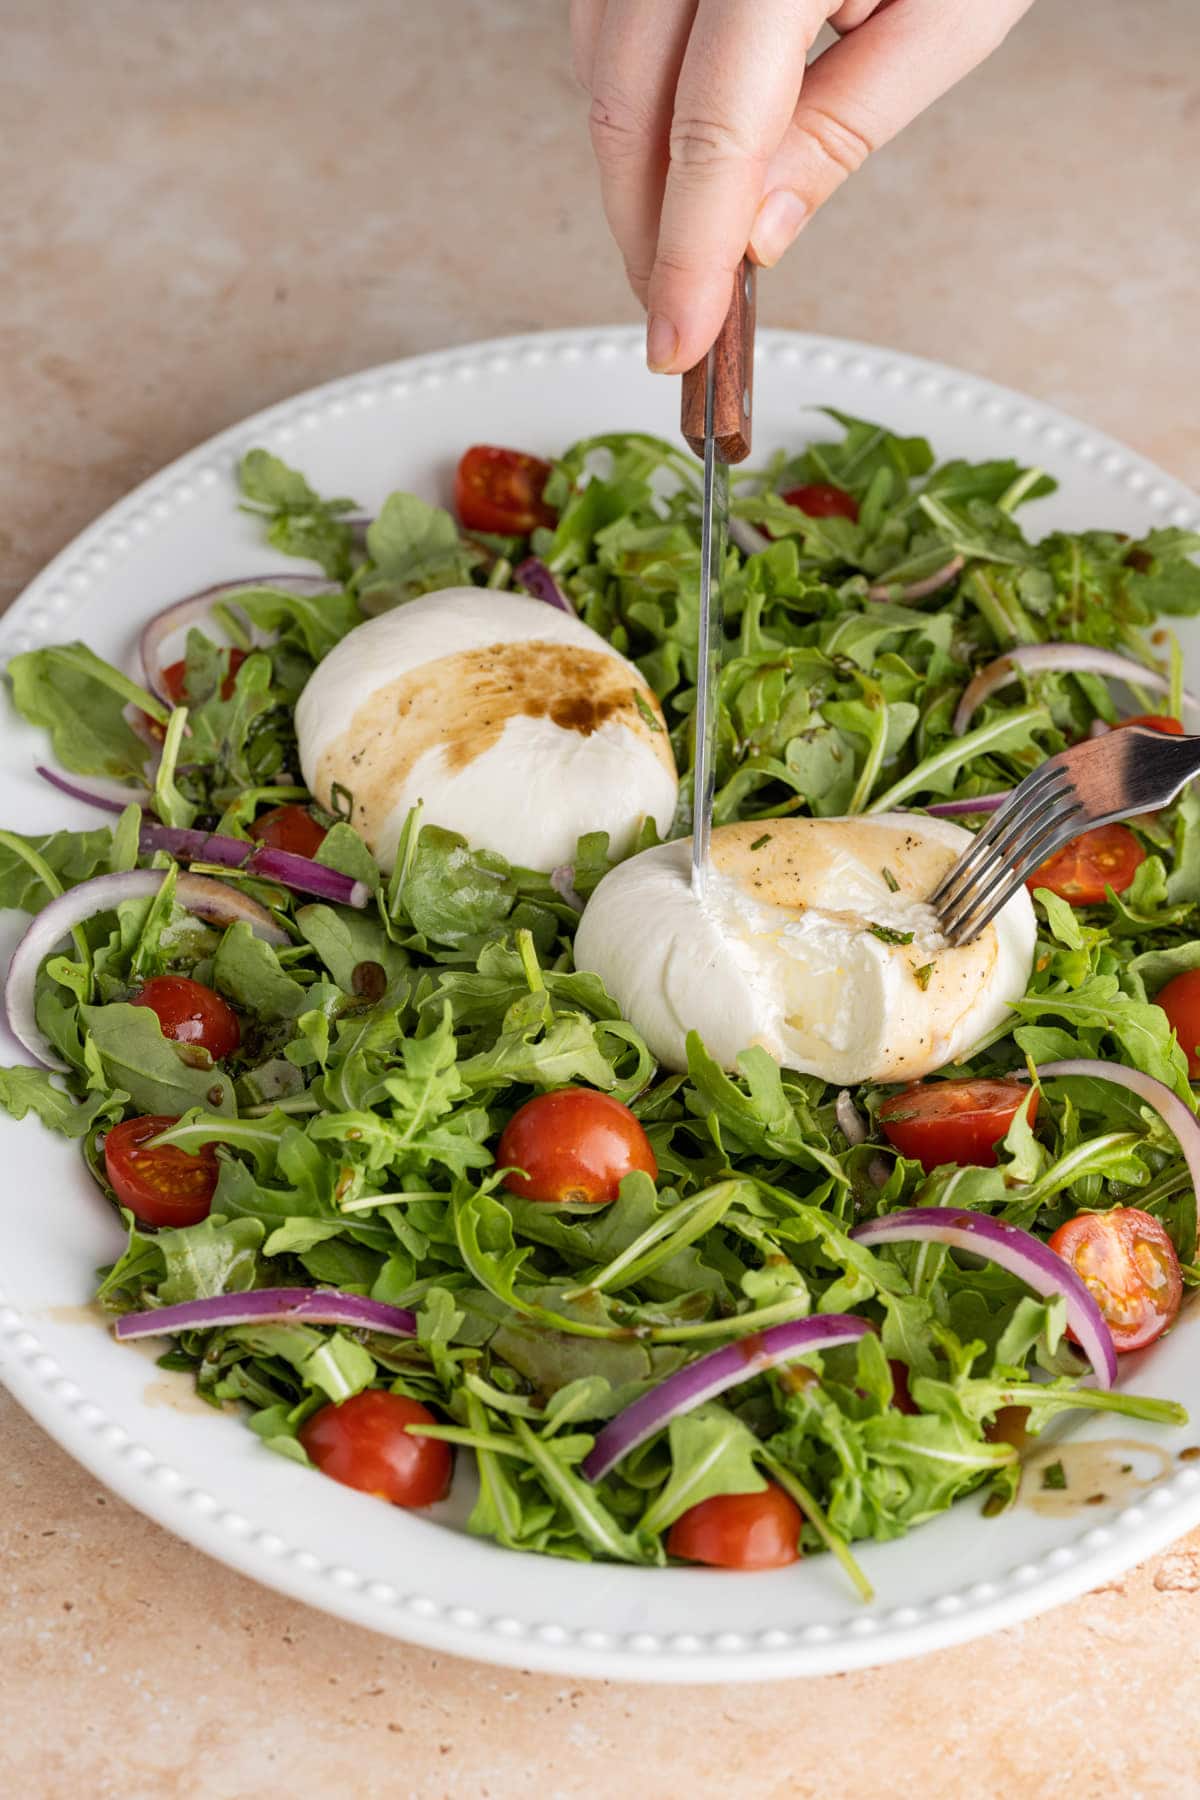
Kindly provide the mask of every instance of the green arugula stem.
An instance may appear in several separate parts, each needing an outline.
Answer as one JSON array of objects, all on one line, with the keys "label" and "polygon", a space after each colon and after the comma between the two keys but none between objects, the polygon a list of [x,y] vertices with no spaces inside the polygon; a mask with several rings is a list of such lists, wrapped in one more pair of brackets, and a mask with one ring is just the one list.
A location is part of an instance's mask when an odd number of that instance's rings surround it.
[{"label": "green arugula stem", "polygon": [[102,684],[164,726],[169,723],[170,709],[146,688],[135,682],[114,666],[98,658],[93,659],[75,655],[73,645],[56,645],[56,653],[63,661],[83,675]]},{"label": "green arugula stem", "polygon": [[790,1495],[828,1549],[840,1563],[862,1600],[867,1604],[874,1600],[874,1589],[846,1542],[832,1527],[813,1495],[792,1471],[763,1450],[762,1459],[776,1481]]},{"label": "green arugula stem", "polygon": [[524,1462],[530,1462],[535,1460],[526,1449],[513,1438],[506,1437],[501,1434],[473,1428],[442,1425],[426,1425],[418,1423],[404,1426],[414,1436],[433,1439],[492,1454],[508,1456]]},{"label": "green arugula stem", "polygon": [[923,760],[869,805],[868,812],[875,813],[893,810],[913,795],[931,788],[930,784],[976,757],[987,754],[1017,730],[1050,728],[1050,716],[1040,707],[1030,706],[1005,713],[951,741]]},{"label": "green arugula stem", "polygon": [[701,1191],[662,1214],[621,1252],[584,1284],[564,1294],[564,1301],[576,1300],[589,1293],[598,1293],[618,1283],[624,1287],[632,1287],[654,1268],[712,1228],[725,1214],[740,1188],[753,1186],[733,1178]]},{"label": "green arugula stem", "polygon": [[872,713],[873,729],[866,758],[847,808],[848,814],[857,815],[866,808],[882,766],[888,735],[889,710],[881,688],[877,683],[861,675],[859,679],[865,703]]}]

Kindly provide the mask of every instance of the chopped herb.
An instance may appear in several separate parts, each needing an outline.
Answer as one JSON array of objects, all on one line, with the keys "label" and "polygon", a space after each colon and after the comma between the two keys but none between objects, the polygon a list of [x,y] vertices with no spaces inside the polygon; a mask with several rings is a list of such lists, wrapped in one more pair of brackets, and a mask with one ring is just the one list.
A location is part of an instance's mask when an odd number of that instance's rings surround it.
[{"label": "chopped herb", "polygon": [[341,819],[348,823],[352,820],[354,805],[353,793],[341,783],[334,782],[331,789],[329,810]]},{"label": "chopped herb", "polygon": [[649,705],[641,691],[635,688],[633,694],[639,714],[649,730],[656,733],[662,733],[665,729],[664,725]]},{"label": "chopped herb", "polygon": [[1042,1489],[1064,1491],[1068,1485],[1063,1464],[1060,1460],[1046,1466],[1042,1473]]},{"label": "chopped herb", "polygon": [[914,978],[919,988],[923,991],[927,990],[936,966],[934,961],[913,969]]},{"label": "chopped herb", "polygon": [[900,884],[893,872],[886,866],[881,869],[881,874],[885,883],[891,892],[898,892],[900,888]]},{"label": "chopped herb", "polygon": [[891,945],[905,946],[911,944],[915,935],[913,931],[906,932],[876,923],[872,923],[869,928],[872,934],[885,943]]},{"label": "chopped herb", "polygon": [[752,852],[759,850],[771,841],[772,834],[768,833],[764,833],[751,843],[750,848]]}]

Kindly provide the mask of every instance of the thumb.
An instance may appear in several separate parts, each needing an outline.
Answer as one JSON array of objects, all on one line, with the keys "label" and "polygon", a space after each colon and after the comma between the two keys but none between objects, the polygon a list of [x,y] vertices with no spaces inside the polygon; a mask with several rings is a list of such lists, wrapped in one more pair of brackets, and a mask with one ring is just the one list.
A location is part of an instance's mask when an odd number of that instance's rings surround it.
[{"label": "thumb", "polygon": [[767,169],[762,198],[751,229],[750,250],[755,260],[766,267],[778,261],[809,217],[876,150],[988,56],[1033,0],[990,0],[986,7],[969,0],[934,7],[921,0],[895,0],[822,54],[807,70],[797,108]]}]

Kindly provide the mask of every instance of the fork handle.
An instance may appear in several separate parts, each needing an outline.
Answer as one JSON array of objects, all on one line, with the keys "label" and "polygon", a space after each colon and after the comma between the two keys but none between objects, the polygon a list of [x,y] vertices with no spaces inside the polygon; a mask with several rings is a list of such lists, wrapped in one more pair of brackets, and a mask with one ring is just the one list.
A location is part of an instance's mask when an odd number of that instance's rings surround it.
[{"label": "fork handle", "polygon": [[[726,463],[739,463],[750,454],[752,430],[753,368],[756,315],[756,267],[745,257],[736,272],[729,310],[711,352],[714,361],[712,431],[718,456]],[[706,432],[706,393],[708,356],[682,376],[681,433],[697,455],[703,457]]]}]

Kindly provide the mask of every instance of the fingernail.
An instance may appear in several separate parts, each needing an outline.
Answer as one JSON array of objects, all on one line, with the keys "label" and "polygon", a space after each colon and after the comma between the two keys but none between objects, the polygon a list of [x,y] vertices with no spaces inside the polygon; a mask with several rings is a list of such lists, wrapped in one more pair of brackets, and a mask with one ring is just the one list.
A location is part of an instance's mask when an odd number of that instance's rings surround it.
[{"label": "fingernail", "polygon": [[808,215],[808,207],[794,190],[779,188],[768,194],[761,203],[755,218],[750,239],[755,256],[761,265],[771,267],[779,260],[798,234]]},{"label": "fingernail", "polygon": [[679,340],[678,332],[672,322],[664,316],[655,314],[648,320],[646,356],[649,369],[653,372],[664,372],[669,369],[677,352]]}]

